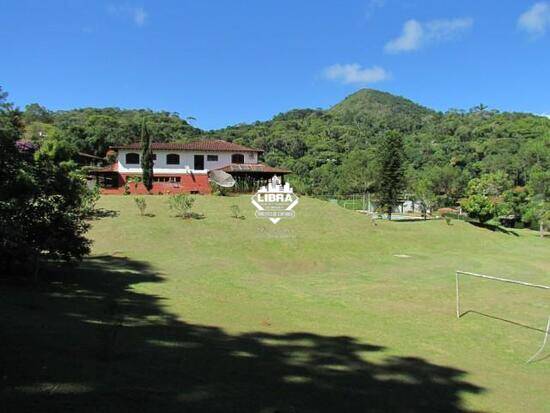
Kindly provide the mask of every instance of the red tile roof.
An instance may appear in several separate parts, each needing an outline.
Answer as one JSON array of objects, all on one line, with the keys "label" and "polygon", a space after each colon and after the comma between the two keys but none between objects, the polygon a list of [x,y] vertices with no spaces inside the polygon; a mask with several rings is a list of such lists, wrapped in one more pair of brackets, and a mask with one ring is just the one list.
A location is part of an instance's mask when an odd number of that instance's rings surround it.
[{"label": "red tile roof", "polygon": [[[197,151],[235,152],[264,152],[261,150],[252,148],[241,145],[235,143],[222,140],[201,140],[203,141],[198,141],[186,143],[152,143],[152,150],[174,150]],[[124,145],[112,146],[111,149],[135,149],[137,150],[141,148],[141,142]]]},{"label": "red tile roof", "polygon": [[235,172],[258,172],[278,174],[287,174],[292,172],[288,169],[273,167],[263,164],[259,163],[257,164],[230,164],[225,166],[217,169],[228,173]]}]

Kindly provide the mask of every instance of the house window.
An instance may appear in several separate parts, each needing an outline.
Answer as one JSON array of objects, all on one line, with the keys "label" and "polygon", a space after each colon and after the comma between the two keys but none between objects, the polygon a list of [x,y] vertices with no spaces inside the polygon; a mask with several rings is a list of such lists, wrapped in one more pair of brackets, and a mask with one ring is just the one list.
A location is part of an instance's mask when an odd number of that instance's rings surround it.
[{"label": "house window", "polygon": [[126,162],[126,164],[139,164],[140,162],[140,157],[138,153],[127,153],[125,158]]},{"label": "house window", "polygon": [[235,164],[243,164],[244,162],[244,155],[242,154],[233,154],[231,158],[231,162]]},{"label": "house window", "polygon": [[161,183],[180,183],[181,181],[181,177],[175,176],[155,176],[154,178],[154,182]]},{"label": "house window", "polygon": [[168,154],[166,157],[166,163],[169,165],[179,165],[180,163],[180,156],[177,154]]},{"label": "house window", "polygon": [[207,155],[207,161],[209,161],[213,162],[218,161],[218,155]]}]

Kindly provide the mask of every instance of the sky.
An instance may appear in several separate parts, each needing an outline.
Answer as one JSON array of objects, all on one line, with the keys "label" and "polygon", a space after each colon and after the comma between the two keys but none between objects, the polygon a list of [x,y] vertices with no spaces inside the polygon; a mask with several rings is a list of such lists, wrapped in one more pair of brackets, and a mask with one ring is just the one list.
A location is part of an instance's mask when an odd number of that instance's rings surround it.
[{"label": "sky", "polygon": [[494,109],[550,114],[550,1],[508,0],[330,0],[186,0],[100,1],[0,0],[0,86],[9,93],[9,100],[22,108],[35,101],[53,110],[89,107],[147,108],[179,113],[183,117],[195,117],[194,125],[204,129],[215,129],[239,123],[270,119],[276,114],[295,108],[328,108],[359,89],[369,87],[400,95],[437,110],[466,109],[482,103]]}]

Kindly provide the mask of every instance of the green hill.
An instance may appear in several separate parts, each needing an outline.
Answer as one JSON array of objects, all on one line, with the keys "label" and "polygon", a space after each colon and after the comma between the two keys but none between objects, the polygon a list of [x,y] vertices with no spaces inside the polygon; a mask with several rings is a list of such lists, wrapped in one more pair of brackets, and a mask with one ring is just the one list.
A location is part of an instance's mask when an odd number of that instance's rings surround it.
[{"label": "green hill", "polygon": [[408,99],[385,92],[372,89],[362,89],[345,98],[345,99],[332,107],[327,112],[338,115],[346,114],[374,116],[388,117],[391,116],[403,116],[420,117],[433,114],[435,112]]},{"label": "green hill", "polygon": [[468,181],[483,174],[505,172],[514,186],[525,186],[533,169],[550,169],[550,119],[523,113],[503,113],[480,106],[467,111],[436,112],[404,98],[371,89],[363,89],[351,95],[328,110],[297,109],[277,115],[270,121],[234,126],[211,132],[210,136],[259,147],[265,150],[265,160],[272,165],[281,165],[293,171],[292,182],[299,191],[311,194],[342,194],[365,191],[365,186],[358,174],[375,164],[377,142],[388,131],[397,130],[404,136],[406,156],[405,162],[408,176],[410,193],[417,174],[427,171],[447,181],[441,187],[453,187],[453,193],[445,202],[451,206],[464,195]]},{"label": "green hill", "polygon": [[186,141],[212,138],[223,139],[263,149],[265,162],[274,166],[286,167],[294,172],[291,180],[298,191],[309,194],[340,194],[366,191],[364,181],[357,178],[357,171],[366,171],[375,164],[376,145],[383,134],[395,129],[404,135],[406,154],[406,165],[410,186],[415,182],[415,174],[425,170],[434,171],[435,176],[453,176],[453,193],[445,202],[451,205],[463,196],[468,181],[483,174],[504,171],[515,186],[525,186],[533,169],[550,170],[550,119],[527,114],[502,113],[480,106],[468,111],[435,112],[402,97],[371,89],[362,89],[328,109],[297,109],[276,115],[270,121],[241,124],[207,132],[194,127],[176,113],[111,108],[97,109],[90,108],[56,112],[51,112],[37,105],[30,105],[24,113],[25,135],[28,139],[41,140],[45,136],[54,136],[69,140],[81,151],[104,156],[108,146],[136,141],[139,135],[142,119],[147,117],[150,130],[156,141]]}]

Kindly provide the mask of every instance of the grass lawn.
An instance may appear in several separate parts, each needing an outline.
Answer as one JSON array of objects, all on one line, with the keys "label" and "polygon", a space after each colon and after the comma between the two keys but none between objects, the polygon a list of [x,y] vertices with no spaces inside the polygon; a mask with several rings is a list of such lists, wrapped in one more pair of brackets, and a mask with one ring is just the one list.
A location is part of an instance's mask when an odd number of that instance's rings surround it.
[{"label": "grass lawn", "polygon": [[[169,411],[266,412],[446,411],[544,412],[550,409],[550,347],[539,362],[528,365],[524,362],[539,348],[550,307],[548,292],[465,278],[463,282],[463,307],[501,320],[472,312],[456,320],[454,270],[459,269],[550,285],[550,242],[531,231],[495,232],[462,222],[380,222],[375,227],[366,217],[327,202],[303,198],[295,209],[297,218],[276,224],[255,218],[249,197],[198,197],[193,210],[206,214],[205,220],[184,220],[171,216],[165,196],[147,196],[150,216],[140,217],[131,196],[104,196],[98,205],[111,214],[92,223],[93,254],[78,268],[50,268],[47,275],[56,281],[31,291],[19,285],[6,285],[0,305],[1,325],[0,411]],[[231,218],[230,205],[238,204],[246,219]]]}]

